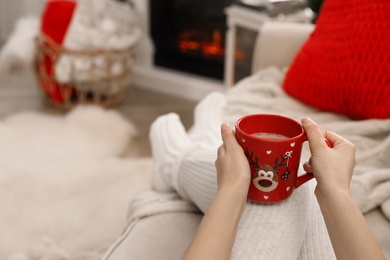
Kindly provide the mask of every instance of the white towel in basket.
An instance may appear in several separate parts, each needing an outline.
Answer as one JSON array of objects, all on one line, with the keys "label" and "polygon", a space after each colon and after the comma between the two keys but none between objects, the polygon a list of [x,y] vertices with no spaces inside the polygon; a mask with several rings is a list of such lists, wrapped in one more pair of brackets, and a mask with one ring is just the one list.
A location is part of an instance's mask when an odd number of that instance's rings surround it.
[{"label": "white towel in basket", "polygon": [[[64,48],[72,51],[111,50],[125,50],[134,46],[139,40],[142,35],[137,14],[133,7],[127,3],[109,0],[79,0],[76,7],[70,24],[63,43]],[[56,78],[60,83],[64,83],[82,81],[87,81],[98,78],[105,78],[120,75],[124,70],[125,62],[122,55],[116,55],[108,57],[105,53],[97,55],[89,56],[66,54],[61,56],[55,66]]]}]

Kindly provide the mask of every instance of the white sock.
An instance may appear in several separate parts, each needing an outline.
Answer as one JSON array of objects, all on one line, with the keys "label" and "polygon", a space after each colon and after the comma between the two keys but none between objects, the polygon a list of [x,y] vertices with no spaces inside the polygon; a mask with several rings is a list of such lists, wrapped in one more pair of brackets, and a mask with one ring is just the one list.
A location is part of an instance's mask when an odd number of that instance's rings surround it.
[{"label": "white sock", "polygon": [[220,135],[220,125],[222,124],[223,116],[223,109],[226,104],[226,98],[222,93],[218,92],[213,92],[208,95],[200,101],[197,105],[194,110],[194,124],[189,131],[188,135],[192,142],[203,146],[208,148],[212,148],[216,150],[221,143],[222,143]]},{"label": "white sock", "polygon": [[174,113],[170,113],[159,117],[151,125],[149,136],[151,144],[154,166],[152,182],[152,186],[156,191],[163,192],[168,192],[178,190],[178,169],[181,163],[182,158],[190,151],[193,146],[186,133],[185,129],[180,120],[178,115]]}]

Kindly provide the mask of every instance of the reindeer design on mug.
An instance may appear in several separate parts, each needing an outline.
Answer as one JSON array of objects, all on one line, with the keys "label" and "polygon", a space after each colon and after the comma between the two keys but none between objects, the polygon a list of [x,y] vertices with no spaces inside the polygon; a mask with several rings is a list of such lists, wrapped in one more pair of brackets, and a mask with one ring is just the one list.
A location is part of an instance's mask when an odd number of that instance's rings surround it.
[{"label": "reindeer design on mug", "polygon": [[280,168],[286,166],[286,170],[284,172],[280,177],[282,180],[286,180],[290,177],[290,173],[288,169],[288,162],[293,152],[291,151],[286,152],[284,156],[280,154],[280,162],[278,157],[274,162],[274,166],[266,164],[260,165],[258,155],[254,158],[254,153],[250,152],[246,147],[245,154],[247,157],[251,166],[251,167],[255,167],[255,173],[252,177],[252,181],[255,187],[259,190],[264,192],[268,192],[272,191],[277,188],[279,183],[279,179],[278,175]]}]

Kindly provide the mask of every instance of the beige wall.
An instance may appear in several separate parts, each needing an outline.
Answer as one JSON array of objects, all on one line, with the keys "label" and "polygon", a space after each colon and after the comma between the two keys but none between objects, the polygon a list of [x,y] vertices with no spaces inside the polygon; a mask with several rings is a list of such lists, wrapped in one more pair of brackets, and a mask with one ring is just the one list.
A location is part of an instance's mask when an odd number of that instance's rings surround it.
[{"label": "beige wall", "polygon": [[0,0],[0,40],[5,40],[12,31],[16,22],[18,18],[26,16],[34,15],[35,16],[39,16],[42,10],[45,0]]}]

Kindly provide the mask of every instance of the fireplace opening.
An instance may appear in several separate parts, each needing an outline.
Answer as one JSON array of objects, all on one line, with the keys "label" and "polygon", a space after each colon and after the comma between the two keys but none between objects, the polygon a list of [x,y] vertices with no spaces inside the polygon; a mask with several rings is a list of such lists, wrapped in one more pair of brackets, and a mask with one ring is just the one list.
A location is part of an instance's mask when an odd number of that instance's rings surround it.
[{"label": "fireplace opening", "polygon": [[[237,1],[235,0],[150,0],[150,30],[152,39],[155,47],[154,60],[154,65],[222,80],[224,75],[225,40],[226,28],[226,16],[223,10]],[[238,59],[246,55],[237,51],[236,55]]]}]

